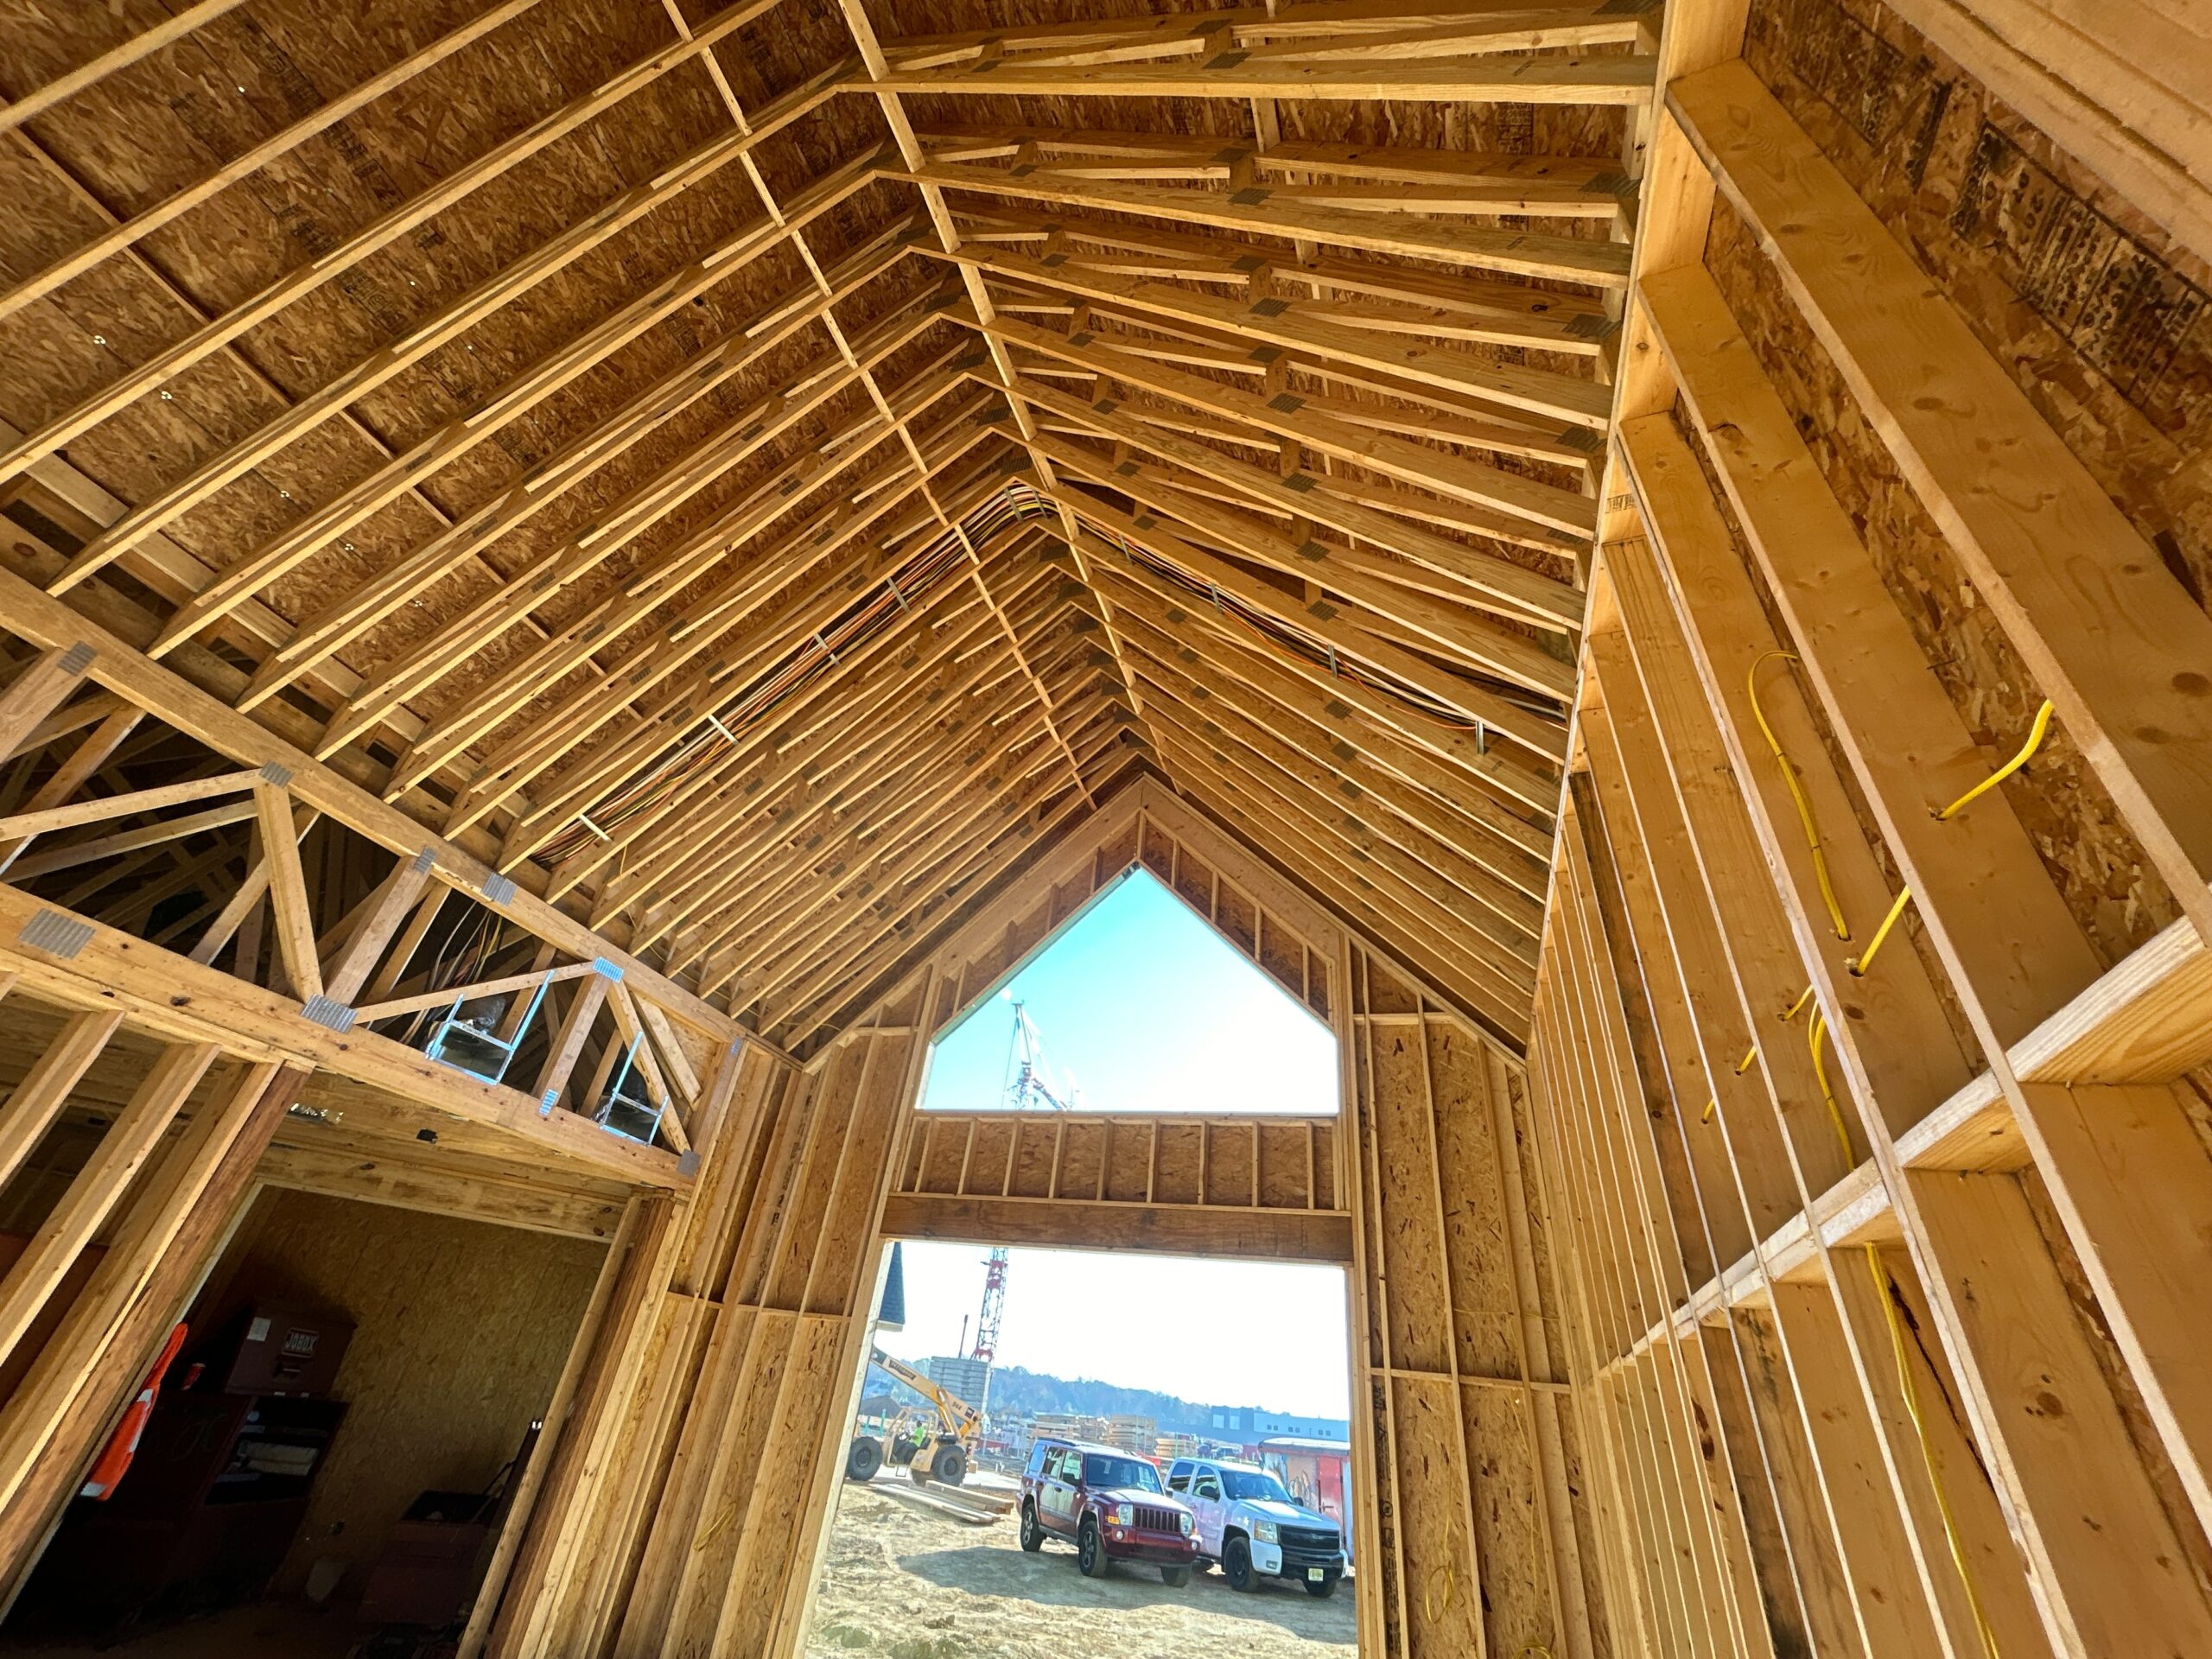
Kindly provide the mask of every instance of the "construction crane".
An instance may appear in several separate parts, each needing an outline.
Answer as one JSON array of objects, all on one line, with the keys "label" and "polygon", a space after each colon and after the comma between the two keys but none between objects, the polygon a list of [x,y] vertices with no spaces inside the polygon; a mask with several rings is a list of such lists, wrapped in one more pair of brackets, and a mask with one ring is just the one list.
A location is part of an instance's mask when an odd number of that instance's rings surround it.
[{"label": "construction crane", "polygon": [[1014,1017],[1003,1094],[1007,1109],[1020,1111],[1079,1109],[1084,1102],[1080,1088],[1071,1072],[1065,1091],[1056,1084],[1045,1054],[1042,1036],[1027,1014],[1025,1002],[1014,997],[1009,990],[1001,995],[1011,1006]]},{"label": "construction crane", "polygon": [[[1046,1061],[1041,1034],[1027,1012],[1026,1002],[1014,997],[1010,990],[1001,994],[1013,1010],[1013,1024],[1003,1093],[1007,1109],[1016,1111],[1076,1109],[1081,1104],[1081,1090],[1071,1073],[1065,1093],[1057,1086]],[[1003,1247],[992,1249],[987,1258],[986,1280],[975,1341],[968,1357],[988,1363],[994,1360],[1001,1323],[1009,1264],[1009,1252]]]},{"label": "construction crane", "polygon": [[976,1339],[968,1357],[988,1365],[994,1360],[1003,1309],[1010,1254],[1003,1246],[990,1250],[987,1261],[985,1283]]}]

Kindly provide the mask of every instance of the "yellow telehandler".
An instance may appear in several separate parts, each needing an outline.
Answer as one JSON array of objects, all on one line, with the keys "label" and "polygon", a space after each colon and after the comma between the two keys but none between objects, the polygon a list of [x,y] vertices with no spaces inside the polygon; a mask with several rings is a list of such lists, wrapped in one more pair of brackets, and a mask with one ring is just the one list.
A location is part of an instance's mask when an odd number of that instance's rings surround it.
[{"label": "yellow telehandler", "polygon": [[[914,1482],[962,1484],[982,1426],[982,1411],[904,1362],[879,1349],[872,1350],[871,1363],[925,1398],[934,1408],[936,1421],[932,1429],[925,1414],[896,1414],[880,1437],[865,1433],[855,1436],[849,1449],[846,1471],[848,1478],[864,1483],[872,1479],[887,1463],[906,1465]],[[922,1431],[918,1440],[913,1431],[918,1421]]]}]

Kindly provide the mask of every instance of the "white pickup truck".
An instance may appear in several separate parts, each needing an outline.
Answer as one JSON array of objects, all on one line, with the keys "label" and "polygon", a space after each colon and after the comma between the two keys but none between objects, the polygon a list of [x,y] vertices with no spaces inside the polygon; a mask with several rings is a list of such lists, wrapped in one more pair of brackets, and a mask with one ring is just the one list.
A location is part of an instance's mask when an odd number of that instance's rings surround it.
[{"label": "white pickup truck", "polygon": [[1251,1464],[1211,1459],[1181,1459],[1172,1464],[1167,1478],[1168,1492],[1185,1501],[1193,1512],[1200,1560],[1218,1562],[1231,1587],[1242,1591],[1258,1590],[1265,1578],[1277,1577],[1301,1583],[1308,1593],[1320,1599],[1332,1595],[1347,1564],[1340,1530],[1335,1520],[1296,1503],[1274,1474]]}]

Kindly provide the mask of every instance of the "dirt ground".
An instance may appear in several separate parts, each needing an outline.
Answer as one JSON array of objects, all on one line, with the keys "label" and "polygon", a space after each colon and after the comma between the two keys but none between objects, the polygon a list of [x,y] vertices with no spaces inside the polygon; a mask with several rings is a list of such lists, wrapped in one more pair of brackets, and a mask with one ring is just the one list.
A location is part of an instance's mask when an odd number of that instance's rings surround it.
[{"label": "dirt ground", "polygon": [[1169,1589],[1153,1567],[1116,1567],[1103,1581],[1082,1577],[1071,1547],[1051,1541],[1034,1556],[1021,1552],[1014,1518],[977,1528],[923,1513],[868,1488],[843,1483],[806,1649],[807,1659],[848,1659],[857,1654],[889,1659],[1352,1659],[1356,1643],[1353,1586],[1348,1580],[1329,1600],[1316,1599],[1294,1586],[1271,1583],[1250,1595],[1233,1592],[1217,1571],[1196,1576],[1186,1589]]}]

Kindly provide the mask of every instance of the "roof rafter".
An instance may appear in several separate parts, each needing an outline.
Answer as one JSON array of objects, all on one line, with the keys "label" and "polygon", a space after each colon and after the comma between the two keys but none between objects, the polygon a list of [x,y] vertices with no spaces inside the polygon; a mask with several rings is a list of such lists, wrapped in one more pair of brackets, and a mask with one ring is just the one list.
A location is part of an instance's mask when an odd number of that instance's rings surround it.
[{"label": "roof rafter", "polygon": [[[1148,766],[1438,962],[1464,936],[1458,989],[1513,1030],[1567,744],[1567,656],[1580,635],[1635,186],[1619,158],[1652,84],[1652,8],[1592,0],[1315,0],[895,37],[902,13],[658,0],[622,32],[556,31],[535,0],[488,0],[470,22],[422,29],[365,73],[323,64],[280,110],[241,109],[238,137],[123,179],[56,118],[89,93],[167,133],[182,117],[150,96],[180,47],[223,66],[226,0],[209,0],[137,38],[98,30],[43,60],[76,66],[0,115],[74,219],[51,242],[0,243],[17,277],[0,315],[43,365],[92,337],[95,282],[159,297],[120,348],[42,389],[0,440],[0,484],[46,515],[25,557],[44,587],[478,857],[790,1041],[820,1042],[850,1001],[1033,845]],[[117,914],[216,916],[219,950],[262,952],[255,861],[234,824],[151,842],[39,849],[28,880],[97,878]],[[163,751],[119,748],[144,717],[88,702],[52,753],[80,784],[161,779]],[[402,164],[408,108],[520,54],[558,67],[481,109],[461,99]],[[335,163],[349,169],[310,232],[273,207]],[[275,252],[218,283],[225,245]]]}]

